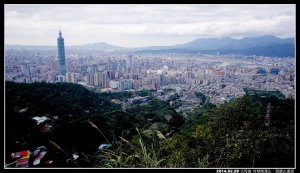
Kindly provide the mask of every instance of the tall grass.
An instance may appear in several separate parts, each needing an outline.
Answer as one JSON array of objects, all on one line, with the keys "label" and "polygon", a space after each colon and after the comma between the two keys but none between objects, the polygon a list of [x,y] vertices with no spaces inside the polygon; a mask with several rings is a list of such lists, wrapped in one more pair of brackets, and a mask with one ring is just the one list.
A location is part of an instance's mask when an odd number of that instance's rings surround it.
[{"label": "tall grass", "polygon": [[[158,158],[153,146],[152,144],[151,149],[147,147],[138,128],[135,128],[139,135],[139,139],[138,141],[140,145],[136,146],[129,141],[124,138],[123,135],[119,137],[120,141],[115,142],[120,144],[113,150],[108,150],[106,149],[100,152],[96,157],[95,163],[95,167],[116,168],[149,168],[172,167],[176,167],[177,164],[169,164],[165,158]],[[165,139],[170,147],[178,152],[175,147],[170,144],[163,134],[156,130],[157,136],[161,139]],[[124,143],[134,150],[132,154],[128,154],[124,152],[125,148]],[[107,140],[103,133],[98,129],[96,125],[90,122],[90,124],[100,132],[103,137]],[[104,159],[105,163],[101,163]]]},{"label": "tall grass", "polygon": [[[162,159],[158,160],[156,156],[155,152],[153,149],[151,150],[147,148],[138,129],[136,128],[137,131],[139,135],[139,146],[136,146],[127,140],[122,137],[118,137],[121,139],[121,142],[125,142],[128,145],[134,150],[134,154],[129,155],[123,152],[123,148],[121,148],[117,151],[112,151],[111,156],[115,158],[109,160],[109,162],[105,164],[105,166],[110,167],[121,167],[142,168],[158,168],[161,162],[166,160]],[[119,150],[119,153],[115,153],[118,152]]]},{"label": "tall grass", "polygon": [[49,141],[53,146],[54,144],[54,148],[55,147],[63,152],[69,159],[70,160],[76,165],[79,167],[81,167],[67,154],[66,154],[62,148],[54,142],[53,141]]},{"label": "tall grass", "polygon": [[[91,167],[98,168],[182,168],[186,167],[185,160],[182,153],[173,146],[170,142],[161,132],[157,130],[153,131],[153,142],[150,147],[144,142],[141,134],[138,128],[135,128],[138,134],[138,143],[134,144],[124,138],[124,137],[122,132],[122,136],[119,136],[119,141],[113,136],[114,145],[109,149],[103,149],[96,155],[92,156],[85,154],[81,152],[82,159],[80,159],[90,163]],[[170,155],[160,153],[161,147],[154,147],[153,144],[155,139],[158,139],[161,146],[167,145],[168,153],[173,153]],[[208,155],[203,158],[196,161],[196,167],[206,167],[209,165],[208,160]],[[56,148],[60,150],[75,164],[80,167],[77,163],[66,154],[57,144],[52,141],[50,141]],[[110,143],[105,136],[99,129],[96,125],[91,122],[89,122],[93,128],[97,129],[109,144]],[[128,147],[132,149],[128,151]]]}]

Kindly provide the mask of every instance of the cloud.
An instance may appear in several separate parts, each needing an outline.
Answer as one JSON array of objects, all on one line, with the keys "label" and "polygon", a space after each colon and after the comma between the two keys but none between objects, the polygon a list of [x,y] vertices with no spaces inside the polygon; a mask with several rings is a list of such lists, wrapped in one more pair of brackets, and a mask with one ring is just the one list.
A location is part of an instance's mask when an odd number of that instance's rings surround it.
[{"label": "cloud", "polygon": [[[5,5],[5,44],[55,45],[58,34],[58,27],[61,27],[62,32],[65,39],[66,45],[76,45],[103,41],[108,43],[126,47],[129,46],[135,47],[135,42],[145,46],[182,44],[189,40],[205,37],[221,37],[225,36],[234,37],[257,36],[268,34],[277,36],[282,38],[295,37],[295,4],[263,4],[259,5],[227,4],[218,5],[208,4],[165,4],[161,5],[125,4],[112,5],[108,4],[76,4],[70,5],[53,4],[49,5]],[[150,38],[152,41],[146,40]]]}]

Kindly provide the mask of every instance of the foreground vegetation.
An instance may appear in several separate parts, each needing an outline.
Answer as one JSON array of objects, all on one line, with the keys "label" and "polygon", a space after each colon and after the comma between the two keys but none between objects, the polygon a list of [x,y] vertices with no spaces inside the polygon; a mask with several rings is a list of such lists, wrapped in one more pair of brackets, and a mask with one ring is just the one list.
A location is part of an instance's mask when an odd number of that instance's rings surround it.
[{"label": "foreground vegetation", "polygon": [[[34,151],[38,146],[46,146],[48,151],[40,165],[34,167],[57,167],[132,168],[230,168],[241,167],[245,168],[278,167],[295,167],[294,99],[281,99],[275,96],[260,97],[259,95],[246,95],[218,107],[207,102],[201,107],[195,108],[194,112],[188,114],[185,118],[179,114],[167,103],[153,97],[150,91],[110,93],[94,93],[77,84],[65,83],[52,84],[43,82],[30,84],[5,82],[5,164],[13,162],[10,157],[10,153],[22,150]],[[110,102],[113,98],[124,101],[137,95],[149,97],[149,102],[143,105],[133,104],[122,112],[122,105]],[[42,124],[38,125],[32,118],[36,116],[45,116],[51,119],[56,115],[60,118],[55,121],[46,121],[53,126],[52,131],[40,131]],[[15,111],[16,107],[28,109],[22,113]],[[79,155],[79,159],[73,160],[71,155],[75,152]],[[109,144],[107,148],[99,149],[100,144]],[[48,159],[53,160],[52,164],[45,163]],[[269,109],[269,121],[265,117]]]}]

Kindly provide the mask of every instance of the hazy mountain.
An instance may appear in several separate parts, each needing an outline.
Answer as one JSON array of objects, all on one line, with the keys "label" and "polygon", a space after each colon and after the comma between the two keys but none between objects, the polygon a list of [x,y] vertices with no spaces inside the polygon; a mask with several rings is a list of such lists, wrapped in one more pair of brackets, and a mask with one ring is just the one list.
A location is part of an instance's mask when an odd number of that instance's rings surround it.
[{"label": "hazy mountain", "polygon": [[275,37],[276,36],[264,35],[266,36],[256,37],[246,37],[242,39],[234,39],[229,37],[215,38],[200,38],[190,42],[184,44],[180,44],[172,46],[162,46],[148,47],[143,49],[151,49],[155,50],[162,49],[181,49],[202,50],[210,49],[229,48],[243,48],[255,46],[265,46],[284,43],[294,44],[294,38],[289,38],[283,39]]},{"label": "hazy mountain", "polygon": [[219,51],[219,55],[238,54],[246,56],[254,56],[252,55],[261,56],[265,56],[276,57],[274,56],[281,57],[294,57],[295,55],[295,46],[292,44],[287,43],[283,43],[281,44],[277,44],[265,46],[256,46],[241,48],[231,48],[225,47],[218,49],[205,49],[201,50],[187,49],[179,49],[181,48],[175,49],[177,48],[171,49],[154,49],[156,50],[150,49],[141,50],[134,52],[137,53],[147,53],[158,54],[166,53],[187,54],[198,54],[198,52],[201,52],[201,54],[215,54]]},{"label": "hazy mountain", "polygon": [[85,49],[83,48],[92,49],[111,49],[113,50],[124,49],[123,47],[111,45],[104,42],[101,42],[97,43],[91,43],[83,45],[73,46],[67,46],[70,48],[81,48]]},{"label": "hazy mountain", "polygon": [[294,38],[288,38],[284,39],[278,38],[274,36],[268,35],[264,35],[266,36],[256,37],[246,37],[242,39],[238,40],[238,44],[247,44],[260,45],[264,45],[279,44],[284,43],[295,44],[295,42]]},{"label": "hazy mountain", "polygon": [[26,49],[34,49],[38,50],[41,49],[39,50],[50,49],[57,49],[57,46],[53,46],[37,45],[20,45],[17,44],[13,45],[5,45],[5,49],[23,49],[21,48]]},{"label": "hazy mountain", "polygon": [[[170,52],[179,52],[183,53],[194,52],[215,52],[219,51],[221,55],[227,53],[238,54],[253,55],[276,56],[284,57],[287,56],[294,56],[295,46],[295,38],[290,38],[282,39],[274,36],[268,35],[257,37],[246,37],[242,39],[234,39],[229,37],[215,38],[200,38],[190,42],[183,44],[179,44],[171,46],[152,46],[148,47],[128,48],[117,46],[112,45],[104,42],[95,43],[91,43],[83,45],[71,46],[66,46],[66,49],[84,49],[105,50],[109,50],[113,51],[117,50],[128,51],[133,51],[138,53],[147,52],[156,52],[154,53],[162,52],[166,53]],[[5,45],[6,49],[12,48],[39,49],[57,49],[57,46],[34,46],[12,45]],[[156,50],[158,51],[151,51]]]},{"label": "hazy mountain", "polygon": [[215,38],[200,38],[185,44],[180,44],[172,46],[161,46],[149,47],[136,51],[136,53],[177,53],[186,54],[184,53],[193,54],[197,54],[199,51],[203,54],[214,54],[218,51],[220,55],[231,54],[254,55],[263,56],[294,57],[295,47],[295,38],[289,38],[283,39],[273,36],[267,35],[259,37],[246,37],[242,39],[234,39],[229,37]]},{"label": "hazy mountain", "polygon": [[235,44],[238,44],[238,40],[233,39],[229,37],[223,37],[221,38],[200,38],[188,43],[179,45],[175,45],[174,48],[182,48],[199,50],[200,49],[214,49],[219,48],[223,46]]},{"label": "hazy mountain", "polygon": [[[98,43],[91,43],[83,45],[77,45],[69,46],[65,46],[66,49],[91,49],[108,50],[114,50],[125,49],[122,47],[116,46],[108,44],[104,42],[100,42]],[[42,46],[36,45],[5,45],[5,48],[8,49],[22,49],[20,48],[29,49],[57,49],[57,46],[46,46],[40,45]]]}]

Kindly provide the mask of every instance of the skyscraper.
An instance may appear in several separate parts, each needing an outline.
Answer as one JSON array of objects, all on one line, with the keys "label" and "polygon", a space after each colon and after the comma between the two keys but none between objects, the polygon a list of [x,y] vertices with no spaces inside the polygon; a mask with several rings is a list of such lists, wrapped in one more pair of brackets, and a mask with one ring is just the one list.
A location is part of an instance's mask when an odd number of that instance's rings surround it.
[{"label": "skyscraper", "polygon": [[58,50],[58,54],[59,70],[59,75],[61,75],[65,76],[66,74],[65,58],[65,54],[64,41],[64,37],[63,39],[62,34],[59,28],[59,37],[57,38]]},{"label": "skyscraper", "polygon": [[91,67],[91,74],[93,74],[97,72],[98,72],[98,68],[96,64],[93,64]]},{"label": "skyscraper", "polygon": [[132,55],[130,55],[127,57],[126,66],[127,67],[132,68]]},{"label": "skyscraper", "polygon": [[107,62],[107,70],[110,71],[111,69],[111,59],[112,58],[108,57]]}]

